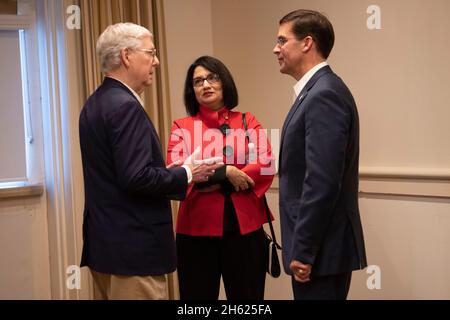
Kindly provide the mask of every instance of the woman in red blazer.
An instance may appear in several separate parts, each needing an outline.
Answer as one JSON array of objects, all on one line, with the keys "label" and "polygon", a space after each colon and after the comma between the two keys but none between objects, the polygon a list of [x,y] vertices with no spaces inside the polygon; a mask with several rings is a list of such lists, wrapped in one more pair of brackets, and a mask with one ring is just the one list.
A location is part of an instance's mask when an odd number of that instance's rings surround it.
[{"label": "woman in red blazer", "polygon": [[275,163],[265,132],[254,116],[249,113],[243,114],[231,110],[238,105],[238,94],[233,78],[226,66],[216,58],[204,56],[197,59],[189,68],[185,82],[184,97],[187,113],[191,116],[174,121],[168,148],[167,164],[186,159],[196,148],[201,147],[201,159],[222,156],[225,164],[207,182],[192,185],[188,190],[185,200],[181,201],[177,221],[177,244],[179,285],[181,299],[218,299],[221,275],[223,279],[227,299],[263,299],[268,254],[265,249],[265,236],[262,226],[267,220],[263,196],[271,185],[275,171]]}]

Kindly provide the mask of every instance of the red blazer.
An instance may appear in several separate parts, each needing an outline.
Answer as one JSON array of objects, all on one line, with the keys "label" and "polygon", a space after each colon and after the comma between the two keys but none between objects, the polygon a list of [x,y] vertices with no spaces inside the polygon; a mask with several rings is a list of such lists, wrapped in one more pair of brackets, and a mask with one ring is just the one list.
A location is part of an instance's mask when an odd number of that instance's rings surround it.
[{"label": "red blazer", "polygon": [[[274,158],[265,133],[260,124],[252,114],[246,112],[246,118],[249,140],[255,145],[254,152],[249,156],[249,149],[242,118],[242,113],[234,112],[224,108],[217,112],[201,105],[197,115],[176,120],[173,124],[169,143],[167,160],[168,164],[178,160],[183,160],[190,155],[197,146],[202,146],[202,158],[207,158],[215,156],[223,156],[224,163],[235,166],[251,177],[255,183],[254,187],[245,191],[233,192],[231,198],[236,212],[241,234],[246,234],[260,228],[267,220],[263,198],[264,193],[270,188],[276,170]],[[197,236],[222,236],[223,229],[224,197],[219,191],[207,192],[201,192],[192,185],[188,188],[185,200],[181,201],[177,221],[176,233]],[[231,129],[235,129],[231,134],[225,135],[218,128],[224,124],[228,124]],[[223,154],[223,149],[226,145],[233,147],[233,154],[228,157]]]}]

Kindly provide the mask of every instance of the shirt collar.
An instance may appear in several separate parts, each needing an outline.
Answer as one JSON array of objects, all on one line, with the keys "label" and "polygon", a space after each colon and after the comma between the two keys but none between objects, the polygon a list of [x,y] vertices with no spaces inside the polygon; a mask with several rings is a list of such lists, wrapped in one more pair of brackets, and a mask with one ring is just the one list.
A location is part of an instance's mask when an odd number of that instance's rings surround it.
[{"label": "shirt collar", "polygon": [[228,120],[229,118],[229,114],[230,110],[226,107],[225,106],[219,110],[215,111],[205,106],[201,105],[199,107],[199,112],[198,114],[202,121],[204,121],[208,126],[212,127],[216,127],[222,124]]},{"label": "shirt collar", "polygon": [[325,61],[318,64],[311,69],[305,74],[303,76],[294,86],[294,93],[295,91],[294,100],[295,100],[308,82],[318,70],[328,65],[329,64]]},{"label": "shirt collar", "polygon": [[129,89],[136,98],[141,105],[143,107],[144,107],[144,103],[142,99],[138,93],[136,92],[124,82],[116,78],[111,76],[106,76],[108,77],[115,80],[119,82]]}]

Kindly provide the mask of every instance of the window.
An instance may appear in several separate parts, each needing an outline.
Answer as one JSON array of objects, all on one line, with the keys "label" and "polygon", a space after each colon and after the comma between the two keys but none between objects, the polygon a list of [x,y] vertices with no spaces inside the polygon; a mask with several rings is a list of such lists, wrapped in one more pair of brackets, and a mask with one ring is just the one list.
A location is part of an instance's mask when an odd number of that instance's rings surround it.
[{"label": "window", "polygon": [[[18,186],[39,183],[43,181],[42,140],[39,136],[36,140],[33,123],[41,124],[41,108],[39,80],[39,69],[37,46],[37,37],[33,7],[34,1],[17,1],[17,14],[0,14],[0,50],[1,54],[0,67],[0,187]],[[40,125],[35,125],[38,129],[37,135],[41,135]]]},{"label": "window", "polygon": [[23,31],[7,30],[0,30],[0,52],[2,52],[2,59],[0,59],[0,70],[2,70],[0,78],[0,97],[2,97],[2,107],[0,111],[0,148],[2,155],[0,159],[0,182],[4,182],[25,181],[27,176],[26,169],[26,160],[25,121],[26,110],[23,108],[27,106],[26,87],[26,74],[25,65],[20,57],[23,50],[20,45],[23,44]]}]

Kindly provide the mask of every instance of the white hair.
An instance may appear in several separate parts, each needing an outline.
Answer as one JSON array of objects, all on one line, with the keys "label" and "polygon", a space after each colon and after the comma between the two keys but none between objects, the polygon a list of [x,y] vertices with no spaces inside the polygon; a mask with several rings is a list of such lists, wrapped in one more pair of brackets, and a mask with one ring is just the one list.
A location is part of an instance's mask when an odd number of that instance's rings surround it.
[{"label": "white hair", "polygon": [[113,25],[108,26],[98,39],[96,47],[96,51],[100,60],[101,71],[104,72],[114,71],[121,65],[121,50],[127,48],[134,49],[139,48],[142,44],[142,37],[153,37],[152,33],[144,27],[131,23],[118,23]]}]

